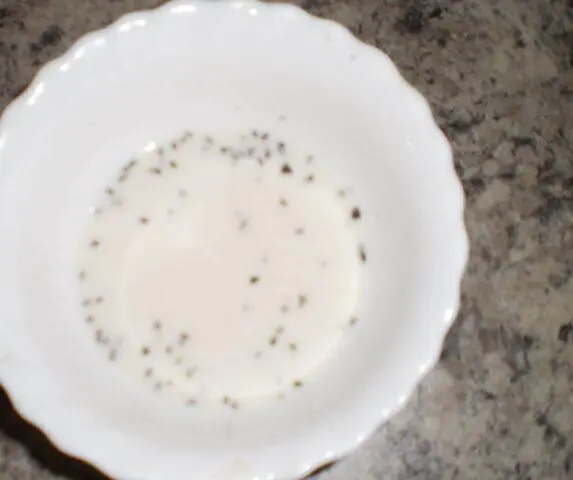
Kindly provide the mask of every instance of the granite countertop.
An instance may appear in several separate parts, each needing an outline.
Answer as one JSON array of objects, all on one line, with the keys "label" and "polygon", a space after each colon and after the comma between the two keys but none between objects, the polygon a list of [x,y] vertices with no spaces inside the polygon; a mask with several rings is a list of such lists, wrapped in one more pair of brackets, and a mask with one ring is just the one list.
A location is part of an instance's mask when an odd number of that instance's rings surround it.
[{"label": "granite countertop", "polygon": [[[438,121],[454,146],[456,165],[467,195],[467,226],[472,244],[472,254],[463,285],[462,305],[458,320],[447,337],[439,365],[427,376],[402,412],[355,453],[319,475],[322,480],[422,479],[427,480],[480,480],[573,479],[573,141],[573,2],[569,0],[299,0],[309,12],[340,21],[362,39],[387,51],[405,76],[429,98]],[[41,64],[60,54],[84,32],[106,25],[124,12],[163,3],[157,0],[0,0],[0,110],[28,84]],[[0,480],[101,479],[81,463],[65,461],[46,445],[41,435],[15,418],[5,396],[0,395]],[[26,449],[10,437],[26,444]]]}]

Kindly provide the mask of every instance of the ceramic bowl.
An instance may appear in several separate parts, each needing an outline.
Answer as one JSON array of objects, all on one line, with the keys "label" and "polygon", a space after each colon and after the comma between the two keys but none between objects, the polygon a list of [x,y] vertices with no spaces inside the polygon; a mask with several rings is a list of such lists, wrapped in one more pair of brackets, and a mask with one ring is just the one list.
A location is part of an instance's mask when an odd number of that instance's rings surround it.
[{"label": "ceramic bowl", "polygon": [[[0,126],[0,376],[19,413],[43,430],[62,451],[86,460],[114,478],[133,480],[262,480],[298,478],[355,448],[406,401],[421,377],[437,360],[444,336],[458,309],[460,279],[466,262],[468,246],[463,221],[463,193],[453,167],[451,149],[433,119],[428,103],[403,79],[386,55],[356,39],[339,24],[315,18],[295,6],[246,2],[175,1],[152,11],[129,14],[105,29],[83,37],[66,54],[45,66],[25,93],[5,110]],[[322,151],[338,151],[332,167],[349,180],[364,209],[368,258],[359,325],[346,335],[344,346],[297,395],[258,408],[213,415],[172,407],[126,381],[96,349],[91,335],[78,317],[74,287],[74,252],[94,190],[130,155],[148,143],[194,125],[206,129],[242,127],[262,122]]]}]

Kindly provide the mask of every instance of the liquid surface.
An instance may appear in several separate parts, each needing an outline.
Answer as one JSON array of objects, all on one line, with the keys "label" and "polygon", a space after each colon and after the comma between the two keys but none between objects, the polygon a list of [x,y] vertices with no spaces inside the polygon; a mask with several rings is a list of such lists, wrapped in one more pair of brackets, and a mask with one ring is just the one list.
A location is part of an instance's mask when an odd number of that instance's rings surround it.
[{"label": "liquid surface", "polygon": [[188,132],[164,145],[151,145],[147,150],[127,163],[96,201],[87,224],[85,239],[78,252],[79,289],[85,321],[111,362],[158,393],[194,406],[215,402],[234,409],[246,401],[267,396],[278,398],[304,387],[308,375],[334,354],[346,330],[356,323],[354,312],[358,301],[365,250],[358,236],[363,214],[325,168],[323,162],[266,132],[253,132],[212,136]]}]

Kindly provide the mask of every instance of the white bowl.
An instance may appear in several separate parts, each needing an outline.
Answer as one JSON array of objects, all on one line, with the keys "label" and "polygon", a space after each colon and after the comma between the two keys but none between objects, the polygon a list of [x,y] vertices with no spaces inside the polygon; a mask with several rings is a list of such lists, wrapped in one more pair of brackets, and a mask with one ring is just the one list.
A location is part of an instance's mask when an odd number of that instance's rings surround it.
[{"label": "white bowl", "polygon": [[[86,460],[113,477],[132,480],[294,479],[356,447],[405,402],[422,375],[434,364],[458,306],[459,284],[469,250],[463,223],[463,194],[453,168],[450,146],[434,122],[428,104],[400,75],[387,56],[355,39],[346,29],[332,22],[313,18],[294,6],[244,2],[177,1],[152,11],[127,15],[108,28],[83,37],[68,53],[44,67],[28,90],[5,111],[0,128],[0,378],[22,416],[43,429],[61,450]],[[344,347],[300,393],[278,404],[215,416],[168,407],[122,379],[97,350],[77,314],[73,285],[74,255],[82,223],[94,192],[127,157],[154,139],[165,138],[191,125],[207,129],[260,124],[261,120],[322,152],[324,145],[339,152],[332,165],[351,182],[358,199],[366,206],[368,261],[360,324],[348,334]]]}]

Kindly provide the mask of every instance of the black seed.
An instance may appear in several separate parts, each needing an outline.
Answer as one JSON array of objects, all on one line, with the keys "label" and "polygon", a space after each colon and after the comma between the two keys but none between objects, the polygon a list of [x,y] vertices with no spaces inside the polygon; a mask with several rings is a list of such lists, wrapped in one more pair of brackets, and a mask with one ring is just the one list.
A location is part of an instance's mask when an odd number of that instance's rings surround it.
[{"label": "black seed", "polygon": [[95,337],[96,335],[96,340],[98,343],[102,343],[104,339],[104,335],[103,330],[99,329],[96,332]]},{"label": "black seed", "polygon": [[275,336],[273,336],[269,341],[269,345],[273,347],[278,343],[278,338]]},{"label": "black seed", "polygon": [[178,146],[177,142],[173,141],[172,143],[171,141],[171,147],[173,150],[177,150]]},{"label": "black seed", "polygon": [[143,347],[141,351],[141,354],[144,356],[148,356],[150,353],[150,348],[148,347]]},{"label": "black seed", "polygon": [[283,207],[287,207],[288,205],[288,201],[284,198],[280,198],[279,200],[279,204]]},{"label": "black seed", "polygon": [[251,134],[252,134],[253,137],[258,138],[259,135],[257,131],[256,130],[252,130]]},{"label": "black seed", "polygon": [[284,142],[278,142],[277,147],[277,148],[280,153],[284,153],[286,147]]},{"label": "black seed", "polygon": [[359,220],[361,217],[361,211],[358,207],[354,207],[351,212],[351,218],[354,220]]},{"label": "black seed", "polygon": [[250,278],[250,282],[251,284],[255,284],[259,283],[260,279],[260,277],[256,276],[251,276]]},{"label": "black seed", "polygon": [[308,299],[306,295],[300,294],[298,297],[299,303],[299,307],[301,308],[305,306],[308,302]]},{"label": "black seed", "polygon": [[92,240],[90,243],[90,247],[95,248],[99,247],[100,245],[100,241],[98,240]]},{"label": "black seed", "polygon": [[359,251],[359,256],[362,263],[366,263],[367,257],[365,250],[366,249],[362,246],[360,246]]},{"label": "black seed", "polygon": [[183,345],[187,342],[189,341],[190,337],[188,333],[184,332],[179,335],[179,345]]},{"label": "black seed", "polygon": [[177,162],[173,161],[171,161],[170,160],[169,165],[172,169],[174,169],[178,168],[178,166]]},{"label": "black seed", "polygon": [[286,164],[286,163],[282,166],[281,171],[282,173],[286,175],[289,175],[293,173],[293,171],[289,164]]},{"label": "black seed", "polygon": [[145,225],[149,224],[149,218],[144,216],[143,216],[139,218],[139,220],[140,224]]},{"label": "black seed", "polygon": [[303,382],[299,380],[295,380],[294,382],[293,380],[293,387],[297,388],[301,388],[303,386]]}]

